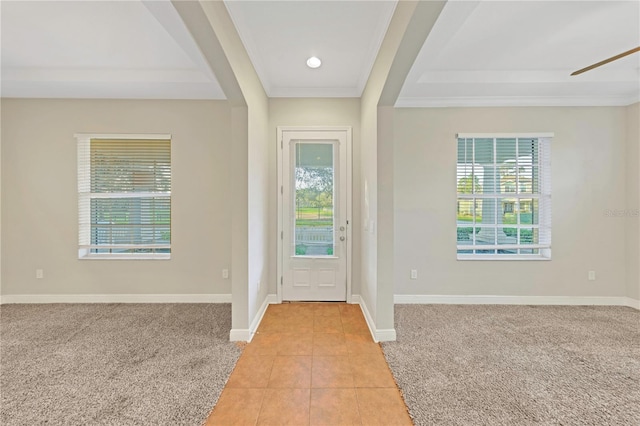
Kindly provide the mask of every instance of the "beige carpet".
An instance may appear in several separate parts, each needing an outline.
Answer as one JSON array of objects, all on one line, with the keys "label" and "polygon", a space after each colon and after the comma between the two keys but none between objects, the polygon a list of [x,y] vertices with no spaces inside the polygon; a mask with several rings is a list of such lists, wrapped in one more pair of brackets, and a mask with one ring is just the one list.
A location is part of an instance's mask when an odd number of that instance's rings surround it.
[{"label": "beige carpet", "polygon": [[200,425],[216,402],[241,352],[236,345],[228,341],[232,308],[226,304],[59,304],[55,305],[3,305],[0,309],[0,425]]},{"label": "beige carpet", "polygon": [[398,341],[383,343],[383,350],[415,423],[420,425],[640,425],[640,311],[622,307],[496,306],[450,305],[396,305],[395,317]]}]

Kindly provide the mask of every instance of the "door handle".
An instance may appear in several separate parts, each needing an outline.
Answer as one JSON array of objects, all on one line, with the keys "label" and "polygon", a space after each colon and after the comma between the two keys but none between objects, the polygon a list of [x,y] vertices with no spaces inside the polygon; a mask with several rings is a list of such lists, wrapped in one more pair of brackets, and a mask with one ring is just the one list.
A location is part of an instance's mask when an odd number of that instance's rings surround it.
[{"label": "door handle", "polygon": [[344,236],[340,236],[340,241],[345,241],[345,237]]},{"label": "door handle", "polygon": [[341,230],[339,231],[344,231],[345,229],[344,225],[343,227],[342,225],[339,229]]}]

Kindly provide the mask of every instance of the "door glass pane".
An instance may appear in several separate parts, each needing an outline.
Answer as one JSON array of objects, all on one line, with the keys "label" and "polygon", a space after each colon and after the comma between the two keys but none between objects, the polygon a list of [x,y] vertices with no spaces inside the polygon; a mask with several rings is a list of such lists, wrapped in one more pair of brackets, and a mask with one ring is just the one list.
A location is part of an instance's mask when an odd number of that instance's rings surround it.
[{"label": "door glass pane", "polygon": [[293,215],[294,219],[295,251],[295,256],[333,256],[335,247],[334,234],[334,213],[335,209],[334,184],[335,179],[334,148],[333,143],[314,143],[296,142],[295,147],[294,167],[295,171],[295,198]]}]

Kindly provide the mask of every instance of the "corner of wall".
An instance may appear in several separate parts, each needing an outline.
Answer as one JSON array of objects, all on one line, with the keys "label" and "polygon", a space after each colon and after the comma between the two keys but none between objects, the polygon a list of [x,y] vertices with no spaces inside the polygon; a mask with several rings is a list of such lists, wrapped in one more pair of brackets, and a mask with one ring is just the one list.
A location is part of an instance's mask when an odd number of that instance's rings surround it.
[{"label": "corner of wall", "polygon": [[640,310],[640,300],[627,297],[626,300],[626,306],[633,308],[637,310]]},{"label": "corner of wall", "polygon": [[239,341],[250,342],[254,336],[262,320],[267,309],[269,304],[277,304],[277,296],[274,294],[268,294],[265,298],[262,304],[248,329],[231,329],[230,334],[230,341]]},{"label": "corner of wall", "polygon": [[352,295],[351,299],[351,303],[359,305],[362,311],[364,317],[367,323],[371,335],[375,342],[394,341],[396,340],[396,332],[395,328],[379,329],[376,326],[376,325],[364,299],[359,295]]}]

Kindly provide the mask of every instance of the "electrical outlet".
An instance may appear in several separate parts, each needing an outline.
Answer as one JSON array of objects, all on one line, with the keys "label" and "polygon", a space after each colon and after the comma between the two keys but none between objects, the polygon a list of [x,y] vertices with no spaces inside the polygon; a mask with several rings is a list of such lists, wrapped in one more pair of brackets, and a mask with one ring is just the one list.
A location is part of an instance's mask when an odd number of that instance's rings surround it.
[{"label": "electrical outlet", "polygon": [[416,280],[418,277],[418,273],[417,269],[412,269],[410,272],[410,277],[412,280]]},{"label": "electrical outlet", "polygon": [[229,278],[229,270],[227,269],[223,269],[222,272],[222,278],[227,279]]},{"label": "electrical outlet", "polygon": [[36,279],[43,279],[44,275],[43,273],[43,269],[36,269],[35,273],[36,275]]},{"label": "electrical outlet", "polygon": [[588,271],[588,280],[591,281],[595,281],[596,279],[596,275],[595,271]]}]

